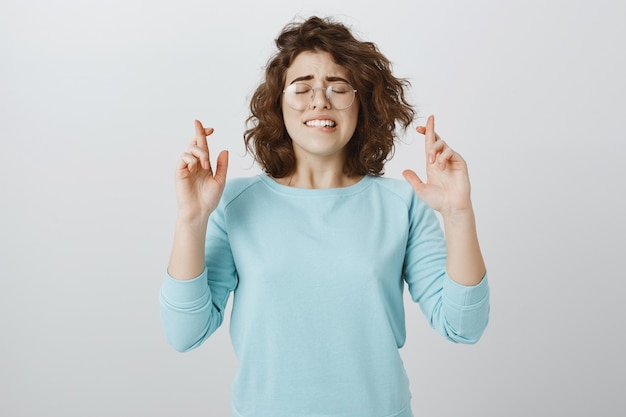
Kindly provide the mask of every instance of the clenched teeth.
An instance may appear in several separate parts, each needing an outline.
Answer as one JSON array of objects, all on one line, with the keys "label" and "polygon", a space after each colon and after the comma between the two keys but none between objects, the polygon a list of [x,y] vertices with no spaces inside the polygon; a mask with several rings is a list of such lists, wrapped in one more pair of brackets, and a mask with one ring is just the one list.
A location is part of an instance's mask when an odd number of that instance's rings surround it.
[{"label": "clenched teeth", "polygon": [[335,126],[335,122],[331,120],[310,120],[304,123],[307,124],[305,125],[312,127],[333,127]]}]

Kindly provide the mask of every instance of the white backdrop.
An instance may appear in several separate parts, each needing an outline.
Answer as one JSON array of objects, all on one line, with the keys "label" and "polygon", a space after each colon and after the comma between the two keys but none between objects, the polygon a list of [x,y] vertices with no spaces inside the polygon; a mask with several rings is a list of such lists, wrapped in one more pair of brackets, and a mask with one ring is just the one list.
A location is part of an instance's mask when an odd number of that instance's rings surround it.
[{"label": "white backdrop", "polygon": [[[624,209],[626,133],[626,13],[621,1],[409,1],[359,2],[270,0],[243,5],[233,1],[87,1],[3,0],[0,9],[0,416],[229,416],[230,384],[236,368],[226,324],[199,349],[182,355],[165,343],[159,321],[158,295],[169,253],[175,215],[173,166],[192,135],[195,117],[216,129],[211,148],[231,150],[230,177],[254,175],[259,171],[244,154],[242,137],[248,99],[257,84],[280,28],[298,15],[333,15],[350,25],[364,39],[374,41],[393,62],[396,75],[412,80],[412,101],[419,107],[420,121],[435,113],[439,133],[468,160],[481,242],[490,273],[492,293],[491,322],[482,340],[473,346],[453,345],[429,329],[416,305],[408,304],[408,340],[402,351],[412,384],[414,412],[423,416],[617,415],[626,405],[624,351]],[[386,174],[397,178],[405,167],[423,171],[422,137],[410,130],[399,146]]]}]

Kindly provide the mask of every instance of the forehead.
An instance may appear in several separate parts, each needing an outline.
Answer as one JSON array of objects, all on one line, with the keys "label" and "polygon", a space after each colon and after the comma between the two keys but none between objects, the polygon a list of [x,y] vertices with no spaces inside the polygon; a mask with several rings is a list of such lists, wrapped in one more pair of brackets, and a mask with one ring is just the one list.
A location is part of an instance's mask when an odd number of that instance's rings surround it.
[{"label": "forehead", "polygon": [[348,73],[347,69],[335,63],[331,56],[328,52],[310,51],[306,51],[298,54],[286,72],[286,82],[289,84],[293,79],[306,76],[310,76],[314,79],[323,79],[329,77],[335,77],[348,78]]}]

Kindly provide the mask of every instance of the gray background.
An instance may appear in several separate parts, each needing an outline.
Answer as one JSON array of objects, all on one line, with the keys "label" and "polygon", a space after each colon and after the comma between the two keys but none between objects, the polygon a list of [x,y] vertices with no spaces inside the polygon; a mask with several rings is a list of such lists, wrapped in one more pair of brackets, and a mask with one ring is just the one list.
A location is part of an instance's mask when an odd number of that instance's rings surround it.
[{"label": "gray background", "polygon": [[[396,75],[411,78],[421,124],[430,113],[436,114],[438,131],[469,163],[481,242],[492,280],[492,323],[477,346],[453,345],[429,329],[416,304],[407,304],[409,338],[402,352],[412,383],[414,412],[423,416],[620,415],[625,405],[624,326],[624,193],[626,34],[624,5],[618,1],[398,1],[370,2],[325,0],[305,2],[271,0],[246,4],[210,1],[85,1],[3,0],[0,11],[0,416],[227,416],[235,364],[226,323],[204,346],[188,354],[178,354],[164,342],[159,321],[158,294],[170,249],[175,213],[173,169],[192,134],[194,117],[215,128],[211,149],[231,150],[230,177],[254,175],[259,171],[244,154],[242,139],[248,99],[259,80],[279,29],[297,15],[336,15],[365,39],[374,41],[393,62]],[[423,140],[412,129],[402,140],[386,172],[396,178],[407,167],[423,173]]]}]

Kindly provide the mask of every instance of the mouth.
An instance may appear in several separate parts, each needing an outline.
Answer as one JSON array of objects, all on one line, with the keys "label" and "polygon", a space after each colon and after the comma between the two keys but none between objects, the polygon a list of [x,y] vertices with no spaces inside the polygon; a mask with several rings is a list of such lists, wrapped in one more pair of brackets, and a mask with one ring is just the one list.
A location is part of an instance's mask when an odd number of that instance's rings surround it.
[{"label": "mouth", "polygon": [[306,126],[313,127],[319,127],[330,128],[335,127],[336,124],[335,121],[328,119],[312,119],[314,120],[309,120],[304,123]]}]

